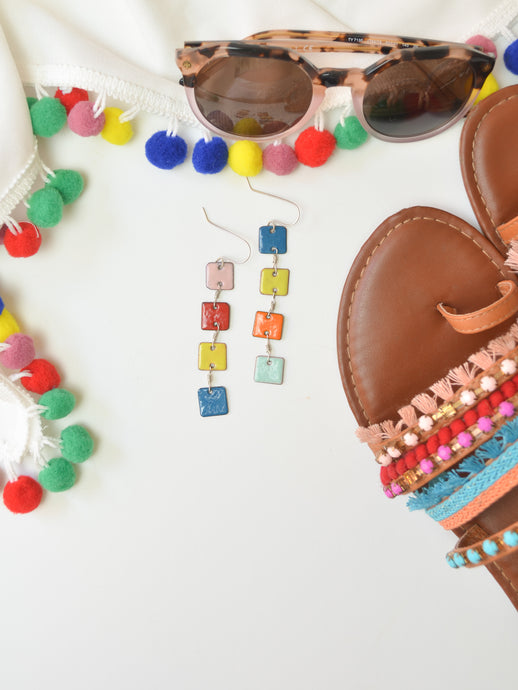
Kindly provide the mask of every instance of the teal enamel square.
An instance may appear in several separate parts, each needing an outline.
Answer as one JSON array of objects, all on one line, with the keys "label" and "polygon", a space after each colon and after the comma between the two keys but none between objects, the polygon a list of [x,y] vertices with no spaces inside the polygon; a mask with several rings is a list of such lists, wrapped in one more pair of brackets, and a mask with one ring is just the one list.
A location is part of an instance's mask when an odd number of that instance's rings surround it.
[{"label": "teal enamel square", "polygon": [[284,364],[284,358],[276,357],[258,356],[256,360],[254,376],[254,380],[258,382],[274,384],[282,384],[283,380]]}]

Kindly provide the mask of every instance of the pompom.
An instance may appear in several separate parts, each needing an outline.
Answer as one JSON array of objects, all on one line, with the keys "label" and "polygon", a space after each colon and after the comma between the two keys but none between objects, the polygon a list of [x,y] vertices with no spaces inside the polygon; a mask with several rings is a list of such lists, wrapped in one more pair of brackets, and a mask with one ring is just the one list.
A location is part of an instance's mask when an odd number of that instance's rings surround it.
[{"label": "pompom", "polygon": [[26,99],[29,110],[38,100],[36,97],[30,97],[30,96],[26,98]]},{"label": "pompom", "polygon": [[38,479],[42,486],[49,491],[54,492],[59,492],[64,491],[72,487],[75,482],[75,471],[73,465],[64,458],[52,458],[43,469],[39,473]]},{"label": "pompom", "polygon": [[89,96],[87,91],[81,88],[61,89],[58,88],[54,95],[62,104],[66,108],[67,115],[77,103],[81,101],[88,101]]},{"label": "pompom", "polygon": [[31,375],[22,377],[21,381],[23,385],[28,391],[42,395],[52,389],[60,386],[60,377],[56,369],[51,363],[44,359],[35,359],[21,371],[31,373]]},{"label": "pompom", "polygon": [[74,463],[81,463],[88,459],[93,454],[94,444],[93,439],[87,430],[83,427],[79,425],[74,425],[68,427],[61,432],[61,449],[63,457]]},{"label": "pompom", "polygon": [[495,78],[491,73],[485,80],[475,101],[475,105],[476,104],[485,99],[485,98],[499,90],[500,87]]},{"label": "pompom", "polygon": [[309,127],[300,134],[295,143],[295,152],[299,162],[310,167],[319,167],[325,163],[331,155],[336,145],[335,137],[328,130],[319,130],[314,127]]},{"label": "pompom", "polygon": [[67,416],[73,409],[75,405],[75,396],[70,392],[61,388],[53,388],[42,395],[39,400],[38,404],[48,409],[41,411],[41,415],[44,419],[51,420],[61,419]]},{"label": "pompom", "polygon": [[298,164],[298,159],[292,147],[287,144],[269,144],[263,152],[263,164],[265,169],[275,174],[280,176],[289,174],[294,171]]},{"label": "pompom", "polygon": [[54,171],[54,175],[50,175],[46,185],[57,190],[60,194],[65,205],[73,202],[79,197],[83,190],[84,186],[84,182],[83,178],[79,172],[73,170],[63,169],[58,169]]},{"label": "pompom", "polygon": [[3,491],[3,500],[6,507],[13,513],[22,514],[30,512],[37,508],[41,501],[43,493],[41,485],[29,476],[20,476],[19,478],[6,484]]},{"label": "pompom", "polygon": [[58,224],[62,217],[63,211],[63,200],[58,190],[47,186],[45,188],[38,190],[32,194],[28,201],[29,206],[27,210],[27,215],[29,220],[36,225],[43,228],[48,228],[53,227]]},{"label": "pompom", "polygon": [[161,169],[169,170],[184,162],[187,155],[187,145],[184,139],[175,135],[169,135],[165,129],[154,133],[145,143],[145,154],[149,162],[153,165]]},{"label": "pompom", "polygon": [[65,107],[61,104],[59,100],[51,97],[44,97],[33,104],[30,109],[30,115],[34,134],[43,137],[50,137],[60,131],[67,121],[67,115]]},{"label": "pompom", "polygon": [[508,70],[514,74],[518,74],[518,39],[510,44],[506,49],[504,53],[504,63]]},{"label": "pompom", "polygon": [[215,137],[206,142],[203,138],[196,142],[193,150],[192,159],[193,166],[197,172],[204,174],[214,174],[219,172],[224,169],[227,164],[229,155],[227,145],[221,137]]},{"label": "pompom", "polygon": [[496,57],[497,53],[497,49],[493,41],[486,37],[482,35],[475,35],[467,39],[465,43],[469,45],[481,48],[484,52],[489,53],[493,53]]},{"label": "pompom", "polygon": [[123,122],[120,121],[120,116],[124,113],[121,109],[113,107],[104,108],[105,124],[101,132],[101,136],[110,143],[117,145],[124,145],[133,137],[133,131],[131,123],[129,121]]},{"label": "pompom", "polygon": [[4,308],[0,315],[0,342],[4,342],[12,335],[20,331],[18,324],[14,318],[7,309]]},{"label": "pompom", "polygon": [[334,135],[338,148],[350,150],[354,149],[362,145],[368,138],[368,134],[362,126],[359,120],[356,116],[352,115],[345,118],[342,125],[340,122],[335,126]]},{"label": "pompom", "polygon": [[24,368],[34,360],[35,356],[35,349],[33,341],[30,336],[20,333],[15,333],[7,338],[4,342],[10,346],[5,350],[0,352],[0,364],[6,368],[15,370]]},{"label": "pompom", "polygon": [[80,101],[74,105],[70,111],[67,119],[70,130],[82,137],[86,137],[95,136],[101,133],[105,125],[106,118],[104,113],[102,112],[96,117],[94,113],[94,105],[88,101]]},{"label": "pompom", "polygon": [[250,117],[246,117],[248,118],[243,118],[236,122],[233,128],[233,133],[242,136],[253,136],[262,134],[263,130],[261,126],[258,121]]},{"label": "pompom", "polygon": [[262,151],[258,144],[250,141],[243,140],[232,144],[229,150],[228,163],[233,171],[240,175],[248,177],[252,177],[258,174],[262,168]]},{"label": "pompom", "polygon": [[21,232],[15,234],[8,229],[4,236],[4,245],[8,254],[14,257],[28,257],[36,254],[40,247],[42,239],[41,234],[38,229],[33,223],[27,222],[19,222]]}]

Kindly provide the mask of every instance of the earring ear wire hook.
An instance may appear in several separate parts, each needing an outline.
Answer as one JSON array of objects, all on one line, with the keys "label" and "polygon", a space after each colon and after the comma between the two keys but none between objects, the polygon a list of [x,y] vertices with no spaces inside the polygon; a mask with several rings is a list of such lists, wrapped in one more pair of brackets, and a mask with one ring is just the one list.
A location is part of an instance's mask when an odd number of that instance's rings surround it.
[{"label": "earring ear wire hook", "polygon": [[252,250],[250,243],[243,237],[235,232],[223,226],[216,223],[210,219],[205,208],[206,207],[202,207],[205,217],[208,223],[221,230],[235,237],[243,242],[247,245],[248,251],[246,258],[242,260],[230,259],[224,257],[220,257],[217,261],[229,261],[236,264],[245,264],[249,260],[251,256]]},{"label": "earring ear wire hook", "polygon": [[297,216],[294,222],[289,223],[282,221],[270,221],[270,225],[278,225],[291,226],[295,225],[299,222],[301,215],[301,211],[299,205],[295,202],[291,200],[274,194],[266,191],[259,190],[252,186],[250,180],[247,176],[246,179],[249,187],[252,192],[270,197],[278,200],[283,201],[295,207],[297,211]]}]

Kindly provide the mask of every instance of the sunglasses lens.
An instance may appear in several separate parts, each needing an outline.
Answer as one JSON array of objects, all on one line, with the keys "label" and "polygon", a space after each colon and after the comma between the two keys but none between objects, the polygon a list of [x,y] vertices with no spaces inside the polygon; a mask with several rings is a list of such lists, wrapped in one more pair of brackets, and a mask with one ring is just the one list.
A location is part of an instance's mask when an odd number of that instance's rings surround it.
[{"label": "sunglasses lens", "polygon": [[474,76],[472,68],[468,61],[456,58],[426,59],[399,62],[381,70],[373,76],[365,91],[363,102],[363,110],[366,121],[375,131],[388,137],[401,138],[419,137],[433,132],[444,126],[461,111],[470,97],[474,82]]},{"label": "sunglasses lens", "polygon": [[311,103],[313,91],[311,78],[301,67],[294,62],[288,60],[260,57],[239,57],[229,56],[213,60],[199,71],[193,92],[199,109],[207,121],[220,130],[254,139],[282,133],[297,123],[306,113]]}]

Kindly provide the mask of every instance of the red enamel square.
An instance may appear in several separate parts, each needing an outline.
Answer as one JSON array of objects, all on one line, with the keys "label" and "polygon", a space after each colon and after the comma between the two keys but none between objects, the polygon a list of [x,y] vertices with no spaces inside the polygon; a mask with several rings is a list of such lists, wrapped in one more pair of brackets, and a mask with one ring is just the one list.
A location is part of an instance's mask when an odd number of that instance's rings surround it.
[{"label": "red enamel square", "polygon": [[201,328],[204,330],[217,330],[217,324],[220,330],[226,330],[229,328],[230,308],[229,304],[224,302],[216,302],[216,305],[212,302],[202,302],[201,323]]},{"label": "red enamel square", "polygon": [[277,340],[281,339],[283,324],[283,315],[275,313],[268,314],[267,312],[257,311],[253,328],[253,336],[266,338],[267,336],[271,339]]}]

